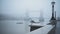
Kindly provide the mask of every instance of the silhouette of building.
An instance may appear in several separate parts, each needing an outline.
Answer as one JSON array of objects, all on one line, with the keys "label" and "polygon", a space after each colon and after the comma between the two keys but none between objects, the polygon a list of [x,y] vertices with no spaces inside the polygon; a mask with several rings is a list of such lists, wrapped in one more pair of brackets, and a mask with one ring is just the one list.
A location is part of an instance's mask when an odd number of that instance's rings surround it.
[{"label": "silhouette of building", "polygon": [[39,21],[42,22],[44,22],[43,11],[41,9]]}]

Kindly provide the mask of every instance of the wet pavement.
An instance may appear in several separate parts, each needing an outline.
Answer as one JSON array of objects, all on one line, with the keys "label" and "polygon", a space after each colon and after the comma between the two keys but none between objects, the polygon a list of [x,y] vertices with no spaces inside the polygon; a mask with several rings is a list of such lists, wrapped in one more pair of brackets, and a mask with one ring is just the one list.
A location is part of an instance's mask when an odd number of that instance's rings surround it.
[{"label": "wet pavement", "polygon": [[56,30],[56,34],[60,34],[60,21],[57,21]]}]

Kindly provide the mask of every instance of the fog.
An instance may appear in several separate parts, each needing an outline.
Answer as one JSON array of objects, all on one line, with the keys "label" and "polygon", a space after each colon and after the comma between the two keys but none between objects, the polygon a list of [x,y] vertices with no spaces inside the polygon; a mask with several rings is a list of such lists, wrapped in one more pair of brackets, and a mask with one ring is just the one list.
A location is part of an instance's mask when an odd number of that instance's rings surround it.
[{"label": "fog", "polygon": [[[52,0],[1,0],[1,5],[0,18],[5,18],[5,19],[9,18],[12,19],[10,18],[19,19],[22,17],[26,17],[26,12],[28,12],[29,16],[29,17],[33,17],[36,16],[40,17],[40,14],[39,14],[42,10],[43,12],[44,19],[45,18],[50,18],[51,17],[52,7],[51,9],[51,4]],[[59,2],[60,0],[55,0],[56,4],[55,5],[55,10],[57,13],[57,18],[59,15],[59,13],[60,9],[59,11],[60,7],[58,6],[60,6]],[[46,17],[46,15],[47,15],[47,16]]]},{"label": "fog", "polygon": [[[23,19],[27,19],[28,17],[31,18],[37,17],[38,18],[42,16],[43,16],[44,20],[46,18],[50,19],[51,17],[52,9],[51,5],[52,6],[51,4],[52,0],[0,0],[0,22],[1,30],[0,28],[1,32],[5,33],[3,34],[7,33],[11,33],[9,32],[16,34],[17,33],[21,34],[25,34],[27,30],[28,33],[29,31],[29,26],[27,24],[30,22],[25,22],[21,21],[24,23],[20,24],[16,24],[19,23],[20,23],[20,18],[22,20]],[[59,5],[60,1],[60,0],[53,0],[56,2],[55,6],[55,10],[57,14],[57,17],[60,17],[59,14],[60,16],[60,3]],[[41,15],[41,13],[42,13],[42,14]],[[2,20],[2,21],[1,22],[1,20]],[[13,31],[12,32],[12,30],[13,30]],[[22,31],[21,32],[21,30],[22,30]]]}]

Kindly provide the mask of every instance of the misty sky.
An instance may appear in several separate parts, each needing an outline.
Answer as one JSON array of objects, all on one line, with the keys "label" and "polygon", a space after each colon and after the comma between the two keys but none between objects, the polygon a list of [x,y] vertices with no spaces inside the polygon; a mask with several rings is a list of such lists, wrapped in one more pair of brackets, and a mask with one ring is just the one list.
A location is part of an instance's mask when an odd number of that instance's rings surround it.
[{"label": "misty sky", "polygon": [[[2,0],[0,1],[1,3],[1,8],[0,15],[6,16],[7,18],[7,16],[16,18],[25,17],[26,15],[26,11],[28,13],[29,17],[39,17],[42,10],[43,12],[44,19],[45,18],[50,18],[51,16],[51,10],[52,12],[51,4],[52,0]],[[60,1],[60,0],[55,0],[56,4],[55,5],[55,11],[57,12],[57,16],[59,16],[60,12],[60,3],[59,5]]]}]

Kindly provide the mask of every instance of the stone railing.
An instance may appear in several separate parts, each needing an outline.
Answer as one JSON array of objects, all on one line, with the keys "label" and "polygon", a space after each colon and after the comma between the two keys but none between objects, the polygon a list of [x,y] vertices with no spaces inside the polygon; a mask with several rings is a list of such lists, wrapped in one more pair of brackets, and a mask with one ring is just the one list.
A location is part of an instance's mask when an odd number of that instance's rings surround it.
[{"label": "stone railing", "polygon": [[53,29],[55,25],[47,25],[43,27],[33,31],[26,34],[48,34],[48,32],[49,32]]}]

